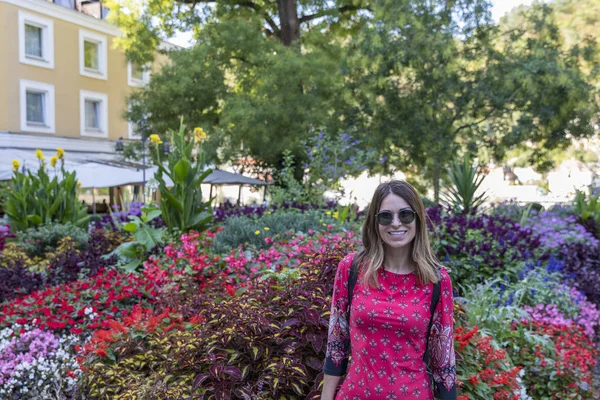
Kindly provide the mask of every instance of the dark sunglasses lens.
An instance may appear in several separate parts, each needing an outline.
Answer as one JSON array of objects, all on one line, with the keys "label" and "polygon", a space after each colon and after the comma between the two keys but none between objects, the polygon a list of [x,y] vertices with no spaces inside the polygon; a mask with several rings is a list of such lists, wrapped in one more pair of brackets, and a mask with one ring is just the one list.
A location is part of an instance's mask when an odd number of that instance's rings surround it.
[{"label": "dark sunglasses lens", "polygon": [[393,221],[393,214],[390,212],[382,212],[378,214],[377,215],[377,220],[380,225],[390,225]]},{"label": "dark sunglasses lens", "polygon": [[399,218],[402,223],[407,224],[411,223],[414,221],[415,217],[415,213],[411,210],[403,210],[399,212]]}]

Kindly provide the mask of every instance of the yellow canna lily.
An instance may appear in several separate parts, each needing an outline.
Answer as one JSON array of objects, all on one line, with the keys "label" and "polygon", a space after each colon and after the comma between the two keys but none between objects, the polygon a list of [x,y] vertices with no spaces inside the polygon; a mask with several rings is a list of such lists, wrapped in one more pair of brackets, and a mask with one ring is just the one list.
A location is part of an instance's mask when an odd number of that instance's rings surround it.
[{"label": "yellow canna lily", "polygon": [[14,171],[18,170],[18,169],[20,166],[21,165],[19,161],[18,160],[14,160],[12,161],[13,169]]},{"label": "yellow canna lily", "polygon": [[265,231],[269,231],[271,229],[269,227],[265,227],[263,228]]},{"label": "yellow canna lily", "polygon": [[150,139],[151,143],[157,144],[161,144],[163,143],[159,135],[157,134],[152,134],[151,136],[150,134]]},{"label": "yellow canna lily", "polygon": [[45,157],[41,149],[37,149],[35,153],[37,158],[42,161],[46,160],[45,159]]},{"label": "yellow canna lily", "polygon": [[56,151],[57,151],[57,155],[58,159],[63,159],[65,153],[64,149],[61,148],[57,148]]},{"label": "yellow canna lily", "polygon": [[262,232],[260,230],[256,230],[254,233],[256,234],[254,235],[258,235]]},{"label": "yellow canna lily", "polygon": [[205,131],[200,127],[196,127],[193,132],[194,134],[194,138],[196,142],[202,142],[207,139],[207,135]]},{"label": "yellow canna lily", "polygon": [[59,158],[57,155],[51,157],[50,165],[54,168]]}]

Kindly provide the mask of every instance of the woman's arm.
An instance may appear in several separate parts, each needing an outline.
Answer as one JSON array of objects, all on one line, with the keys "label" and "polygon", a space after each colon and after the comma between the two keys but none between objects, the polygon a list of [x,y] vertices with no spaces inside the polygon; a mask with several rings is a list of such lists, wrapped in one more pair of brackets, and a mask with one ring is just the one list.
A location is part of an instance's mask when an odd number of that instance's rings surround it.
[{"label": "woman's arm", "polygon": [[446,271],[442,268],[441,288],[440,299],[435,311],[429,339],[430,366],[435,383],[436,397],[442,400],[457,400],[456,381],[456,364],[454,348],[453,325],[453,295],[451,279]]},{"label": "woman's arm", "polygon": [[333,400],[337,387],[341,381],[341,377],[345,375],[350,354],[350,340],[348,302],[349,302],[348,291],[348,285],[349,273],[352,263],[353,255],[348,255],[339,263],[335,279],[333,291],[327,342],[326,355],[323,369],[324,375],[324,380],[322,394],[322,399],[329,400]]},{"label": "woman's arm", "polygon": [[324,374],[324,380],[321,398],[321,400],[334,400],[335,393],[338,386],[342,378],[343,377]]}]

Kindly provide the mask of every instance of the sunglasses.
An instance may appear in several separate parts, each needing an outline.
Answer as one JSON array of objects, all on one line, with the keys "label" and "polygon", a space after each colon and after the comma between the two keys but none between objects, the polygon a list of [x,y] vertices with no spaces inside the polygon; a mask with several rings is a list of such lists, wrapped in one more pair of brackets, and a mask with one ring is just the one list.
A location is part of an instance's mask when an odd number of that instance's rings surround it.
[{"label": "sunglasses", "polygon": [[[404,224],[409,224],[414,221],[416,216],[416,212],[411,209],[401,209],[398,213],[399,220]],[[394,214],[390,211],[382,211],[376,215],[377,222],[381,225],[392,225],[394,218]]]}]

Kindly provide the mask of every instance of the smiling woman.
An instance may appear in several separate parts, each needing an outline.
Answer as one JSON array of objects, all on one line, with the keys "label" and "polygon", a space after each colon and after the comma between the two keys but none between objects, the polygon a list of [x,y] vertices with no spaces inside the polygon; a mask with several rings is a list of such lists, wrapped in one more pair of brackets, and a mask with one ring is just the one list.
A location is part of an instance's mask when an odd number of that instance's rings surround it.
[{"label": "smiling woman", "polygon": [[[331,310],[328,341],[324,371],[325,375],[322,400],[363,399],[434,399],[456,399],[456,372],[453,342],[453,308],[452,285],[448,274],[435,257],[429,243],[424,205],[415,189],[404,181],[391,181],[381,184],[375,191],[362,231],[364,250],[356,254],[350,254],[339,264],[335,279]],[[343,375],[347,375],[335,396],[336,391]],[[348,368],[350,354],[353,361]]]}]

